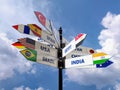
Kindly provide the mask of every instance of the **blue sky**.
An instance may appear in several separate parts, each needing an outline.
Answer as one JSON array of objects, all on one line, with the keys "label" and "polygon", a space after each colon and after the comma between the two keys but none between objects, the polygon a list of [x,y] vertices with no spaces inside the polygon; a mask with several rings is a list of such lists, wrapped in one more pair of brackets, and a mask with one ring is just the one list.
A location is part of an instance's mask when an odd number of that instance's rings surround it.
[{"label": "blue sky", "polygon": [[38,11],[43,13],[47,18],[53,21],[54,27],[58,30],[61,25],[63,29],[63,34],[65,38],[69,41],[73,39],[77,34],[82,33],[86,33],[87,37],[84,42],[83,46],[91,47],[98,51],[102,51],[114,56],[111,60],[115,63],[106,68],[100,69],[94,68],[96,69],[71,69],[63,70],[63,90],[120,90],[120,59],[119,61],[120,55],[120,34],[119,36],[120,30],[120,1],[118,0],[70,0],[16,0],[1,0],[0,11],[0,39],[1,44],[0,49],[0,90],[58,90],[58,69],[40,64],[27,61],[18,51],[18,50],[11,45],[13,42],[17,41],[17,39],[26,36],[19,33],[12,28],[12,25],[21,24],[25,24],[34,23],[45,29],[38,21],[35,15],[34,16],[34,11]]}]

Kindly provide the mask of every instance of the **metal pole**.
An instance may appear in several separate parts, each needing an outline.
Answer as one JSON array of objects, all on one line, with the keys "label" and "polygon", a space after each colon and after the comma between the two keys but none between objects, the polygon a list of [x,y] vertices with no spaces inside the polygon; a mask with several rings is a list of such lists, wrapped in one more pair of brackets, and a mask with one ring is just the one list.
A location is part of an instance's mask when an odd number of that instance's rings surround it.
[{"label": "metal pole", "polygon": [[58,52],[59,64],[58,62],[59,70],[59,90],[63,90],[63,83],[62,70],[63,66],[62,53],[62,30],[61,26],[59,30],[60,42],[60,49],[59,47]]}]

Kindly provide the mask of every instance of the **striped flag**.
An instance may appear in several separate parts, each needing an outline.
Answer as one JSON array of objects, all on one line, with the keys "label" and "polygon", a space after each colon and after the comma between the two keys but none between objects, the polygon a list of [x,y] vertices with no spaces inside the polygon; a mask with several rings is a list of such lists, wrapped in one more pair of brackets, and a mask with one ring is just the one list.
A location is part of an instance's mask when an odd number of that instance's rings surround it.
[{"label": "striped flag", "polygon": [[27,25],[19,24],[20,25],[16,25],[12,26],[12,27],[22,33],[26,34],[30,34],[31,33],[30,29]]},{"label": "striped flag", "polygon": [[24,45],[23,46],[20,42],[16,42],[12,44],[14,46],[19,49],[26,49]]},{"label": "striped flag", "polygon": [[22,38],[18,39],[19,42],[26,47],[31,49],[35,49],[35,40],[28,38]]},{"label": "striped flag", "polygon": [[27,49],[20,51],[20,52],[27,60],[34,61],[36,62],[37,56],[37,51],[30,49],[27,48]]},{"label": "striped flag", "polygon": [[103,52],[99,52],[101,53],[96,53],[92,54],[93,58],[93,60],[94,62],[92,63],[97,64],[102,64],[106,62],[106,61],[110,59],[110,55],[107,54]]},{"label": "striped flag", "polygon": [[28,25],[31,30],[35,35],[36,36],[41,37],[42,31],[42,29],[38,26],[35,24],[28,24]]}]

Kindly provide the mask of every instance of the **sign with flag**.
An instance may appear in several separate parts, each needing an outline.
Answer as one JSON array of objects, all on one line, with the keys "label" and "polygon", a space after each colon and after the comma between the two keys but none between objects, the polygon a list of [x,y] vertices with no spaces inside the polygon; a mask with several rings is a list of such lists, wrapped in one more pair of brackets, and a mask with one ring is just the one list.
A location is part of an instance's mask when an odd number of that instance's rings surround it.
[{"label": "sign with flag", "polygon": [[109,60],[108,61],[104,62],[106,63],[100,64],[89,65],[78,67],[74,67],[77,68],[87,68],[85,69],[90,68],[105,68],[111,65],[112,63],[113,65],[113,62]]},{"label": "sign with flag", "polygon": [[46,18],[41,12],[35,11],[34,12],[39,21],[48,31],[52,32],[52,30],[50,29],[52,29],[50,20],[46,19]]},{"label": "sign with flag", "polygon": [[38,53],[38,51],[27,48],[25,50],[21,50],[20,52],[27,60],[36,62],[47,65],[55,67],[58,67],[58,59],[54,57],[48,55],[44,53],[39,51]]},{"label": "sign with flag", "polygon": [[45,44],[40,42],[38,42],[32,39],[28,38],[22,38],[17,40],[19,41],[19,42],[26,47],[32,49],[36,50],[37,52],[41,52],[50,56],[57,58],[57,49],[56,49]]},{"label": "sign with flag", "polygon": [[50,34],[50,33],[46,31],[41,29],[40,27],[35,24],[28,24],[28,25],[35,35],[40,37],[47,42],[55,46],[56,47],[58,47],[58,44],[53,34]]},{"label": "sign with flag", "polygon": [[67,59],[65,61],[65,68],[78,67],[82,67],[80,66],[85,67],[83,66],[87,67],[91,66],[89,67],[95,67],[100,68],[101,67],[105,67],[105,65],[108,66],[106,65],[111,64],[110,61],[107,61],[111,58],[110,57],[108,54],[101,52],[97,53],[95,53],[91,55],[87,55],[79,57]]},{"label": "sign with flag", "polygon": [[63,55],[63,57],[67,55],[69,53],[75,49],[82,43],[86,36],[86,34],[81,33],[77,35],[68,45],[64,47],[62,51],[63,53],[62,57]]},{"label": "sign with flag", "polygon": [[93,62],[92,55],[86,55],[88,56],[83,56],[75,58],[67,59],[65,61],[65,68],[79,67],[89,65],[93,65]]},{"label": "sign with flag", "polygon": [[84,55],[89,55],[97,52],[93,49],[88,47],[80,46],[78,47],[67,55],[66,54],[66,59],[73,58],[80,57]]},{"label": "sign with flag", "polygon": [[14,25],[13,28],[14,28],[21,33],[26,34],[33,35],[39,37],[52,45],[58,48],[59,45],[58,44],[54,36],[47,31],[43,30],[38,26],[35,24],[29,24],[27,25],[29,26],[20,24],[18,25]]}]

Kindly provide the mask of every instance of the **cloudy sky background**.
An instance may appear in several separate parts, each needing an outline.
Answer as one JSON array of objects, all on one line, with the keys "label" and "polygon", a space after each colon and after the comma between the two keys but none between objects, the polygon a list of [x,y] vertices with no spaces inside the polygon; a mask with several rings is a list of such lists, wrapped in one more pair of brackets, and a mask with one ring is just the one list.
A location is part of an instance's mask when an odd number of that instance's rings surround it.
[{"label": "cloudy sky background", "polygon": [[22,35],[13,29],[11,25],[34,23],[40,25],[44,30],[44,28],[38,21],[35,15],[34,16],[34,11],[39,11],[43,13],[46,17],[52,20],[57,30],[61,25],[63,29],[63,33],[64,37],[70,41],[75,36],[79,33],[84,33],[88,34],[87,38],[83,44],[85,46],[91,47],[99,51],[103,51],[113,56],[111,60],[115,63],[110,66],[106,68],[102,69],[70,69],[64,70],[63,74],[64,78],[64,90],[116,90],[120,90],[120,38],[120,34],[119,36],[120,30],[120,9],[119,0],[113,1],[115,0],[107,0],[103,1],[91,0],[92,1],[84,0],[76,0],[72,1],[66,0],[62,0],[58,1],[54,0],[17,0],[19,1],[13,0],[1,0],[0,11],[0,43],[1,41],[0,50],[0,90],[57,90],[58,86],[58,70],[55,68],[27,61],[18,51],[18,50],[11,45],[13,42],[17,41],[17,39],[21,37],[25,37],[25,35]]}]

